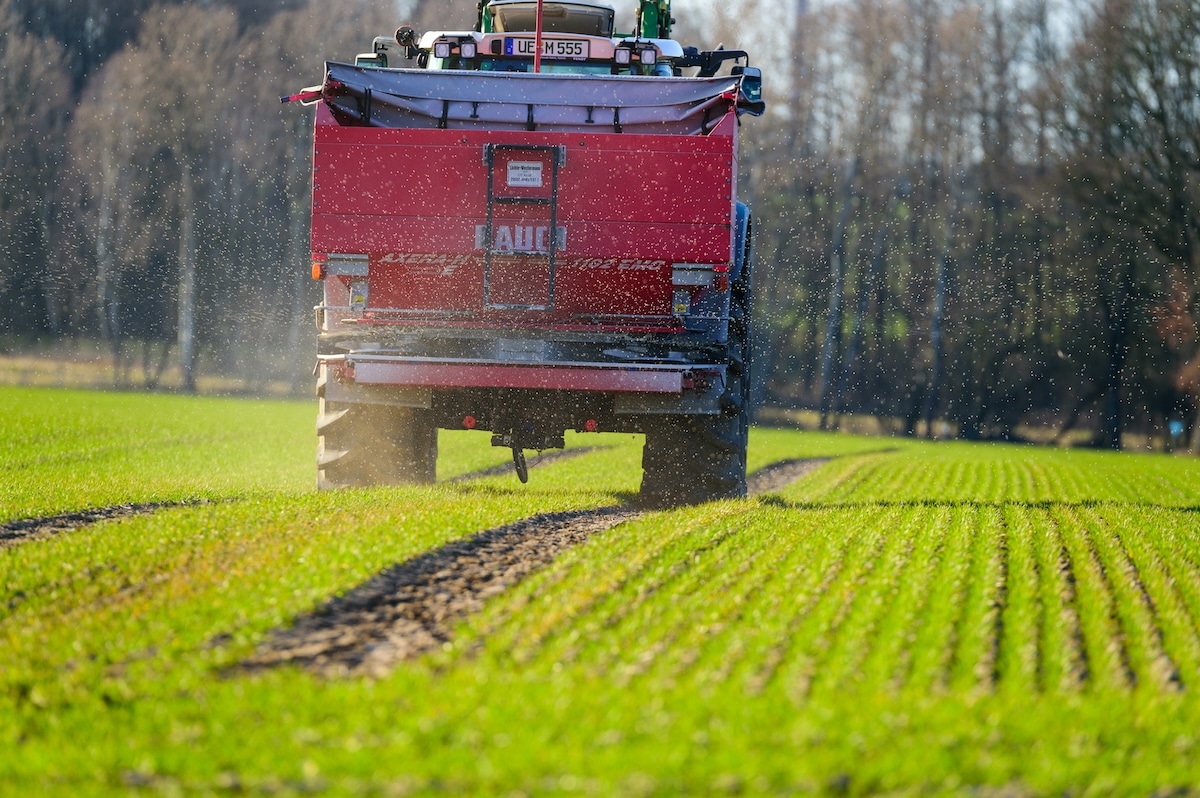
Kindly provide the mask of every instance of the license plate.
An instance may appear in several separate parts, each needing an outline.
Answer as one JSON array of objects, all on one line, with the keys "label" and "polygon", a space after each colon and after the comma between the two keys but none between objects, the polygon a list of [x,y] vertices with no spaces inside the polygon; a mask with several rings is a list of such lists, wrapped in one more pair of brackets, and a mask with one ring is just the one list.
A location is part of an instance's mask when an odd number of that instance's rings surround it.
[{"label": "license plate", "polygon": [[[582,40],[544,39],[542,41],[542,58],[574,60],[586,60],[589,56],[589,42]],[[536,40],[532,38],[526,38],[506,37],[504,41],[504,55],[533,58],[536,49]]]}]

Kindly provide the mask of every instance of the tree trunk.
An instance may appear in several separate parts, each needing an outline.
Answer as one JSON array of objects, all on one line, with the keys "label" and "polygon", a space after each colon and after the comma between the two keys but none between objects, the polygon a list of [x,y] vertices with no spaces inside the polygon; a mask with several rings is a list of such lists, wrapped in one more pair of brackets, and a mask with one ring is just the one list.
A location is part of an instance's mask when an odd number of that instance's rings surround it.
[{"label": "tree trunk", "polygon": [[888,204],[885,217],[881,219],[876,230],[871,259],[865,274],[860,282],[859,294],[852,326],[851,338],[847,351],[839,393],[843,398],[849,393],[855,392],[860,386],[860,381],[856,376],[862,348],[863,330],[871,296],[874,292],[876,280],[882,271],[887,252],[887,245],[891,222],[895,204],[894,200]]},{"label": "tree trunk", "polygon": [[96,294],[96,307],[98,330],[101,339],[109,343],[113,358],[112,365],[114,386],[120,386],[120,348],[118,276],[114,256],[114,244],[116,205],[119,201],[118,188],[118,172],[113,153],[105,146],[102,156],[95,250],[97,265]]},{"label": "tree trunk", "polygon": [[[49,263],[40,272],[40,282],[45,304],[47,325],[53,337],[57,340],[61,334],[62,322],[60,311],[61,301],[59,283]],[[54,200],[48,196],[42,199],[40,231],[43,251],[49,253],[53,248],[51,243],[55,234],[53,220]]]},{"label": "tree trunk", "polygon": [[1115,282],[1113,296],[1105,303],[1107,314],[1107,367],[1105,385],[1103,440],[1106,447],[1115,450],[1122,449],[1123,417],[1121,402],[1121,382],[1128,351],[1128,334],[1131,306],[1131,293],[1132,265],[1123,264]]},{"label": "tree trunk", "polygon": [[195,222],[194,181],[191,162],[183,158],[181,166],[180,184],[178,281],[177,292],[177,333],[183,390],[189,392],[195,391],[195,346],[196,253],[194,228]]},{"label": "tree trunk", "polygon": [[830,416],[838,414],[839,406],[836,385],[841,346],[842,306],[845,281],[845,232],[854,196],[854,183],[857,175],[858,161],[857,156],[850,162],[845,180],[841,207],[833,230],[829,261],[831,274],[829,301],[820,372],[820,429],[828,429]]},{"label": "tree trunk", "polygon": [[936,410],[941,386],[944,353],[943,326],[951,256],[954,239],[954,219],[957,208],[952,208],[947,221],[946,238],[943,251],[939,258],[936,273],[934,299],[930,325],[931,362],[924,404],[923,416],[926,437],[933,438],[933,417]]}]

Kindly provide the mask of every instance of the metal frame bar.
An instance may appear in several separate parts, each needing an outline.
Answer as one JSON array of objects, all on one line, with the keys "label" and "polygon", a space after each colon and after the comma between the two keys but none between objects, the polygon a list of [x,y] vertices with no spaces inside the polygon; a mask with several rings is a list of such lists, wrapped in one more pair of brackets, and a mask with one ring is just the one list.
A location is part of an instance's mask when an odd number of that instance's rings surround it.
[{"label": "metal frame bar", "polygon": [[424,387],[437,389],[464,388],[482,388],[560,390],[613,393],[683,394],[687,376],[694,369],[644,366],[638,368],[630,365],[598,366],[594,364],[547,364],[523,362],[490,362],[450,361],[429,362],[415,359],[366,360],[351,356],[344,363],[353,369],[353,379],[356,384]]}]

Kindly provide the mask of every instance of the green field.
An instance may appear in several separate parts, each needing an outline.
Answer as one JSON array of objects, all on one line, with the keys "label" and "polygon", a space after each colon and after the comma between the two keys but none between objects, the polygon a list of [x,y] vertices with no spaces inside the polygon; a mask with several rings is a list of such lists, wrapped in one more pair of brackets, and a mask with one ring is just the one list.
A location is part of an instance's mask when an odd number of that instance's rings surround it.
[{"label": "green field", "polygon": [[447,644],[378,678],[325,676],[293,665],[253,670],[238,668],[285,626],[385,569],[477,532],[540,514],[610,506],[630,500],[639,481],[639,439],[629,435],[574,436],[567,443],[591,450],[535,468],[526,487],[509,474],[450,481],[506,460],[483,433],[444,434],[438,486],[315,493],[314,404],[0,388],[0,523],[92,507],[161,503],[154,511],[0,547],[0,795],[235,794],[407,795],[412,794],[769,794],[1174,795],[1200,792],[1200,463],[1190,458],[866,438],[756,428],[751,439],[751,469],[794,458],[830,458],[819,469],[780,491],[745,500],[642,515],[589,538],[464,619]]}]

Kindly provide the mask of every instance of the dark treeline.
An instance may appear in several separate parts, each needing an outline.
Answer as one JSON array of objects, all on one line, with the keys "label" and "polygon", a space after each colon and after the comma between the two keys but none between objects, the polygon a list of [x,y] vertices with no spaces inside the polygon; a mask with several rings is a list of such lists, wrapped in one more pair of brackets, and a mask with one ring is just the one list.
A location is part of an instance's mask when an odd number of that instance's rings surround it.
[{"label": "dark treeline", "polygon": [[1173,419],[1194,430],[1200,369],[1196,320],[1197,238],[1200,231],[1200,7],[1192,0],[1096,0],[1084,4],[1037,0],[855,0],[811,6],[803,0],[791,26],[770,43],[785,54],[773,67],[774,126],[745,127],[754,161],[750,173],[760,224],[759,302],[765,324],[763,387],[769,399],[819,410],[827,427],[846,411],[887,417],[905,431],[948,429],[965,438],[1012,438],[1021,423],[1050,428],[1061,436],[1080,428],[1098,445],[1118,447],[1125,431],[1160,436]]},{"label": "dark treeline", "polygon": [[[1173,419],[1193,431],[1200,401],[1200,329],[1196,304],[1200,212],[1200,6],[1189,0],[849,0],[821,3],[738,0],[696,17],[708,4],[675,0],[678,37],[690,45],[747,47],[765,72],[770,112],[745,125],[743,189],[756,208],[758,252],[759,390],[765,403],[816,410],[830,428],[846,413],[877,415],[910,434],[948,432],[969,438],[1012,438],[1028,425],[1084,434],[1100,445],[1119,446],[1123,432],[1161,435]],[[199,2],[0,0],[0,334],[9,340],[96,340],[111,348],[118,383],[138,364],[140,379],[153,386],[169,363],[192,385],[199,362],[247,380],[298,374],[311,353],[313,289],[306,273],[311,113],[278,103],[278,96],[319,80],[325,58],[348,58],[403,20],[422,28],[470,26],[474,0],[389,2]]]}]

